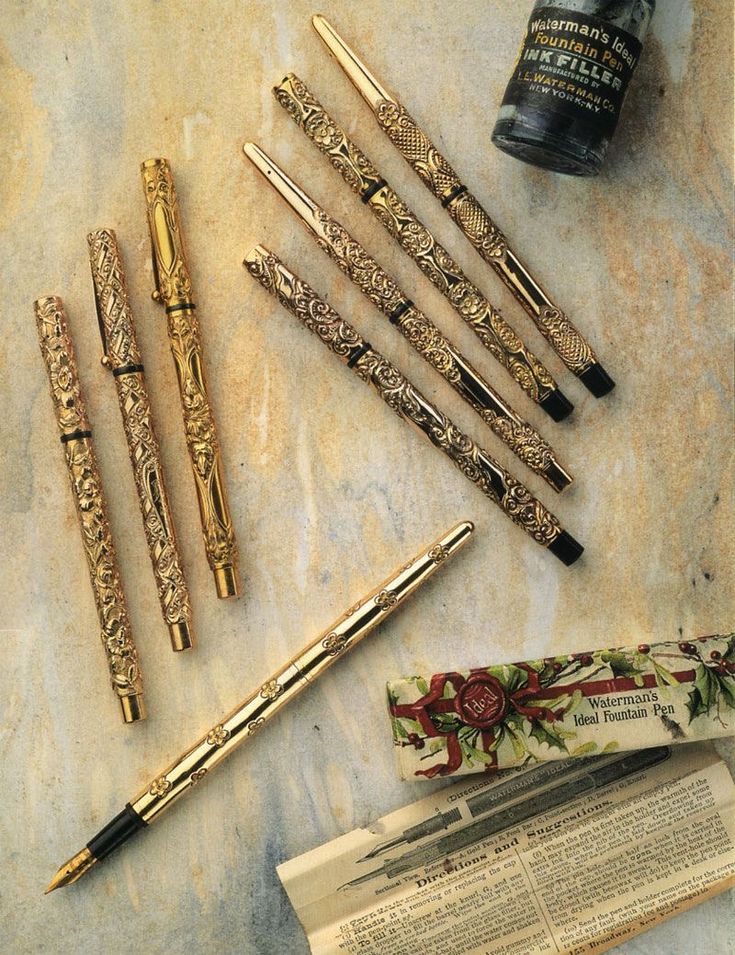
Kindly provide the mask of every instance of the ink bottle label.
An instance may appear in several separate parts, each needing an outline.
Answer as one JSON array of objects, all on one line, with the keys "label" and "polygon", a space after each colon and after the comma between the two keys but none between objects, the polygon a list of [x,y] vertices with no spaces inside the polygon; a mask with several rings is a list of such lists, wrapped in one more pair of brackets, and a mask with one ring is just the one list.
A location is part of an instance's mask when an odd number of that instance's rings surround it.
[{"label": "ink bottle label", "polygon": [[554,4],[536,0],[500,109],[493,135],[494,144],[519,159],[560,172],[589,176],[598,172],[617,124],[627,87],[641,56],[642,44],[656,0],[557,0]]},{"label": "ink bottle label", "polygon": [[503,105],[524,105],[551,110],[598,127],[601,134],[610,137],[614,131],[628,84],[640,57],[642,45],[635,36],[597,18],[578,11],[570,11],[554,6],[545,6],[533,12],[515,69],[505,93]]}]

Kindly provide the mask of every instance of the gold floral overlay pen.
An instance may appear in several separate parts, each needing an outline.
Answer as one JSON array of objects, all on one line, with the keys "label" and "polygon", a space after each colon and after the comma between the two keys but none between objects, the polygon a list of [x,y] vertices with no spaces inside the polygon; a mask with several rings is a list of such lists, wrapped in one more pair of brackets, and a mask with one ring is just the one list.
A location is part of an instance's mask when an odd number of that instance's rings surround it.
[{"label": "gold floral overlay pen", "polygon": [[179,206],[168,160],[157,158],[143,162],[141,167],[151,241],[156,288],[152,297],[166,307],[169,340],[177,371],[188,448],[193,468],[207,557],[215,579],[218,596],[222,598],[239,596],[238,561],[237,549],[225,491],[220,450],[215,423],[204,376],[201,338],[189,273],[186,263],[180,225]]},{"label": "gold floral overlay pen", "polygon": [[614,388],[614,382],[603,368],[590,345],[568,318],[551,300],[509,245],[507,239],[475,197],[460,180],[453,168],[404,108],[378,81],[327,20],[320,14],[312,18],[313,26],[347,76],[371,108],[380,126],[429,190],[433,193],[480,255],[501,278],[566,365],[596,397],[601,397]]},{"label": "gold floral overlay pen", "polygon": [[183,753],[166,771],[160,774],[80,851],[59,869],[46,892],[75,882],[95,864],[169,808],[178,798],[188,792],[241,743],[251,738],[270,719],[336,661],[381,623],[470,539],[474,527],[467,520],[452,528],[353,606],[297,655]]},{"label": "gold floral overlay pen", "polygon": [[298,77],[291,73],[273,90],[277,100],[312,142],[329,160],[389,233],[451,304],[460,317],[475,333],[483,344],[523,390],[555,420],[560,422],[574,409],[543,364],[528,350],[516,333],[465,274],[456,262],[381,175],[371,161],[349,138],[346,133],[324,109]]},{"label": "gold floral overlay pen", "polygon": [[378,309],[383,312],[427,362],[433,366],[471,406],[498,437],[529,467],[558,492],[570,484],[573,479],[557,461],[553,450],[537,431],[513,410],[458,350],[418,308],[346,229],[320,207],[256,144],[246,143],[243,151],[297,214],[317,243]]},{"label": "gold floral overlay pen", "polygon": [[74,352],[61,299],[54,295],[37,300],[34,307],[41,351],[48,372],[51,394],[75,501],[89,574],[101,628],[101,638],[105,652],[113,690],[119,699],[124,721],[130,723],[145,719],[142,684],[136,649],[131,635],[128,615],[103,497],[101,480],[92,446],[91,431],[80,388]]},{"label": "gold floral overlay pen", "polygon": [[114,378],[160,604],[164,620],[168,626],[173,651],[181,651],[193,646],[190,599],[179,556],[172,517],[165,488],[159,448],[153,425],[150,403],[144,379],[144,371],[127,294],[123,263],[114,230],[101,229],[88,234],[89,256],[97,311],[104,354],[103,364],[110,369]]},{"label": "gold floral overlay pen", "polygon": [[244,263],[250,274],[307,328],[315,334],[344,363],[369,384],[398,416],[413,425],[450,458],[459,470],[535,541],[549,550],[566,565],[572,565],[581,555],[583,548],[572,536],[562,529],[557,519],[529,491],[418,391],[395,366],[380,354],[325,302],[319,298],[310,286],[291,272],[277,257],[262,246],[258,246],[246,255]]}]

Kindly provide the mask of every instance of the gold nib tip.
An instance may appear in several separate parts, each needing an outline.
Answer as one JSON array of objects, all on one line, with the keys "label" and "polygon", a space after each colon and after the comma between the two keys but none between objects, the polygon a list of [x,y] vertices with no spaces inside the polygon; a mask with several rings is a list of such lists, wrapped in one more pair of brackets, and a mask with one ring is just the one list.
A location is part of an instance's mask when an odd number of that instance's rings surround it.
[{"label": "gold nib tip", "polygon": [[96,863],[97,859],[93,856],[89,848],[86,847],[65,863],[57,872],[45,891],[45,895],[61,887],[71,884],[79,879],[83,875]]}]

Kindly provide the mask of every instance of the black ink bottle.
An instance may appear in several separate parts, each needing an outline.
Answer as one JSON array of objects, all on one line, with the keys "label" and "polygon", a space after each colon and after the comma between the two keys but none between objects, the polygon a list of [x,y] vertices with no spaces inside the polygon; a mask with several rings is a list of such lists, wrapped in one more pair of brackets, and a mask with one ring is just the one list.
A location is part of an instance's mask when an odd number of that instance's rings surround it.
[{"label": "black ink bottle", "polygon": [[513,72],[505,93],[492,138],[495,145],[516,158],[557,172],[575,175],[594,175],[599,172],[615,128],[628,84],[639,60],[643,42],[655,5],[654,0],[536,0]]}]

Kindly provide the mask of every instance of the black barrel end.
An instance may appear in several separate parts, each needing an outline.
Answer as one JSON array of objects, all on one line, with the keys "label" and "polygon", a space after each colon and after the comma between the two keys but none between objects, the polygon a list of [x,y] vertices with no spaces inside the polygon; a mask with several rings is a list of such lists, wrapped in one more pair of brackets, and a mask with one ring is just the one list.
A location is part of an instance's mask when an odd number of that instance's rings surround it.
[{"label": "black barrel end", "polygon": [[120,813],[97,834],[87,845],[95,859],[101,860],[138,831],[145,826],[145,821],[127,804],[124,810]]},{"label": "black barrel end", "polygon": [[574,406],[559,389],[555,389],[539,402],[540,406],[551,416],[554,421],[559,422],[567,418],[572,411]]},{"label": "black barrel end", "polygon": [[579,375],[580,379],[585,386],[596,398],[600,398],[608,394],[615,386],[614,380],[609,376],[605,370],[599,363],[595,362],[586,370]]},{"label": "black barrel end", "polygon": [[548,550],[550,551],[567,566],[572,565],[580,557],[585,548],[580,544],[569,534],[563,530],[548,546]]}]

